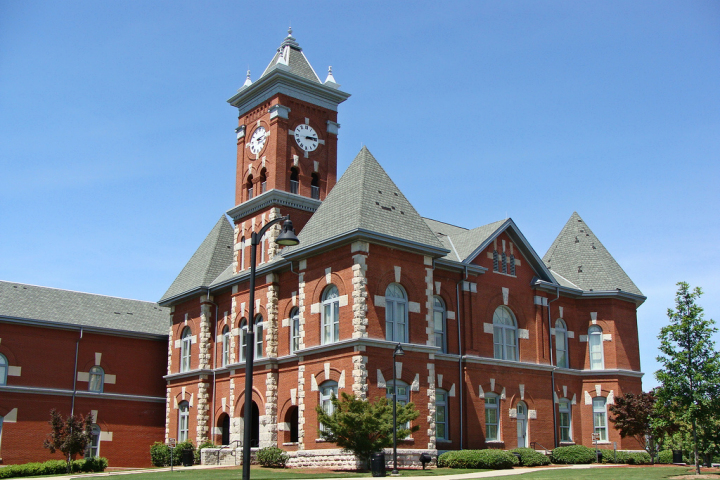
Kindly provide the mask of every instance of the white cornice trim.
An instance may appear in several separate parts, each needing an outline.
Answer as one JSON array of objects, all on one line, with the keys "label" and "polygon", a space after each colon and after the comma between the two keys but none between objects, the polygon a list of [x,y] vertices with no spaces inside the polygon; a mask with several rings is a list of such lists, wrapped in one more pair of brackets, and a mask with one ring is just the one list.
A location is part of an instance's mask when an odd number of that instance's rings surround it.
[{"label": "white cornice trim", "polygon": [[[156,397],[114,393],[102,393],[83,391],[75,391],[75,396],[79,397],[88,398],[145,402],[158,403],[165,403],[166,397]],[[57,389],[38,387],[16,386],[4,385],[0,387],[0,392],[47,395],[64,396],[73,396],[73,390],[67,389]]]},{"label": "white cornice trim", "polygon": [[226,212],[235,222],[246,216],[268,207],[278,205],[293,208],[310,212],[315,212],[322,203],[320,200],[310,198],[276,189],[272,189],[234,207]]}]

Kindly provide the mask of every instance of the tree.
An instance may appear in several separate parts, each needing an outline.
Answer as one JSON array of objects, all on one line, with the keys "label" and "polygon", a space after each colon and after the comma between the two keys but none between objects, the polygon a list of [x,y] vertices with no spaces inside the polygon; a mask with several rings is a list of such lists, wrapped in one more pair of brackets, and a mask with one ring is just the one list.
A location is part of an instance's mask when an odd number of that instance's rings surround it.
[{"label": "tree", "polygon": [[[341,399],[331,396],[334,411],[329,416],[319,405],[316,409],[319,423],[318,435],[325,440],[336,443],[340,447],[347,451],[354,453],[365,465],[369,465],[371,454],[380,451],[384,448],[392,446],[393,421],[392,404],[385,398],[379,398],[373,403],[342,392]],[[419,414],[411,402],[404,405],[397,404],[397,438],[401,439],[418,430],[420,426],[416,425],[408,429],[401,427],[417,418]]]},{"label": "tree", "polygon": [[70,473],[70,463],[76,455],[84,452],[87,446],[91,444],[92,440],[92,431],[93,419],[91,413],[85,416],[77,415],[70,415],[64,420],[62,415],[53,408],[50,413],[51,417],[50,423],[52,430],[44,442],[43,446],[49,449],[52,454],[59,450],[64,454],[67,464],[67,472]]},{"label": "tree", "polygon": [[611,421],[619,432],[622,438],[629,437],[635,438],[646,450],[650,454],[652,463],[654,464],[656,454],[660,449],[666,435],[677,429],[674,424],[666,422],[664,418],[655,407],[656,401],[654,391],[638,394],[626,393],[621,397],[615,398],[615,404],[609,407],[610,411],[614,416]]},{"label": "tree", "polygon": [[692,290],[687,282],[679,282],[675,299],[676,309],[668,309],[669,325],[662,328],[659,337],[661,354],[656,358],[662,366],[655,375],[661,386],[657,391],[657,398],[662,408],[671,409],[684,421],[690,424],[695,461],[696,473],[700,473],[698,449],[698,424],[716,416],[720,408],[720,353],[715,350],[712,336],[717,330],[712,319],[705,321],[702,307],[696,303],[703,291],[698,287]]}]

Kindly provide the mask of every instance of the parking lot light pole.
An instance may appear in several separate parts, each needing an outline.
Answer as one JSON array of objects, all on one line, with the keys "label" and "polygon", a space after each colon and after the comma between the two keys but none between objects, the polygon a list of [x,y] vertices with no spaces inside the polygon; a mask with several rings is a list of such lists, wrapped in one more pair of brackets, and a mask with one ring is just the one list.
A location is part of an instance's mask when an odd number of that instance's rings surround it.
[{"label": "parking lot light pole", "polygon": [[277,245],[286,246],[298,245],[299,241],[294,232],[293,225],[288,216],[277,218],[269,222],[258,232],[253,232],[251,236],[249,303],[249,317],[247,321],[246,348],[245,396],[244,415],[243,450],[243,467],[242,480],[250,480],[251,434],[252,410],[253,365],[255,341],[254,340],[254,319],[256,259],[257,246],[268,229],[279,222],[284,221],[282,231],[275,241]]}]

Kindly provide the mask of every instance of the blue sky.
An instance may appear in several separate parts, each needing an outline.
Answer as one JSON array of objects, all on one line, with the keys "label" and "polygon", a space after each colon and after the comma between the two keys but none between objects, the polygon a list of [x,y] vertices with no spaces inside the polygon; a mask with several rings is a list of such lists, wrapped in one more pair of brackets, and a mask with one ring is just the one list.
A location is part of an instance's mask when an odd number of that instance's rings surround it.
[{"label": "blue sky", "polygon": [[236,111],[226,103],[244,81],[248,67],[256,80],[291,26],[295,36],[322,80],[330,64],[336,79],[352,97],[340,107],[339,172],[343,172],[363,144],[369,148],[422,215],[468,228],[512,217],[541,257],[574,211],[578,212],[648,298],[638,312],[645,389],[654,386],[658,337],[679,280],[704,287],[706,316],[720,321],[719,188],[720,166],[720,3],[712,1],[546,2],[345,2],[30,1],[0,0],[0,279],[145,300],[158,300],[223,212],[233,206]]}]

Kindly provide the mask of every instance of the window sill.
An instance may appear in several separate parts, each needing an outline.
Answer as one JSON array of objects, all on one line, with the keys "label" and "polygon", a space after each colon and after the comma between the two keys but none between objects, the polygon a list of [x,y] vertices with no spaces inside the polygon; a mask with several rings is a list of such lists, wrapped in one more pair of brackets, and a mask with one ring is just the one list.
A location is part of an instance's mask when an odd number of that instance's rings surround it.
[{"label": "window sill", "polygon": [[452,440],[446,439],[436,439],[436,443],[452,444]]},{"label": "window sill", "polygon": [[493,273],[502,275],[507,276],[513,278],[517,278],[517,276],[515,275],[510,274],[498,271],[492,270]]},{"label": "window sill", "polygon": [[297,446],[298,444],[298,442],[286,442],[281,445],[285,446]]},{"label": "window sill", "polygon": [[485,444],[503,445],[504,445],[504,441],[500,440],[486,440]]},{"label": "window sill", "polygon": [[561,441],[560,444],[562,446],[571,446],[577,444],[573,441],[564,441],[566,442]]}]

